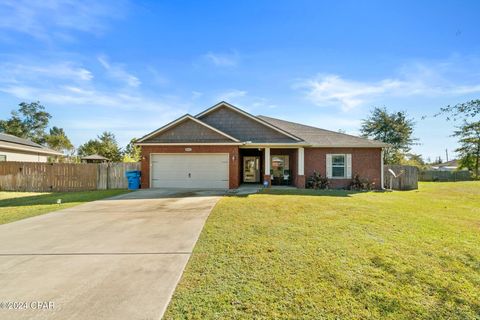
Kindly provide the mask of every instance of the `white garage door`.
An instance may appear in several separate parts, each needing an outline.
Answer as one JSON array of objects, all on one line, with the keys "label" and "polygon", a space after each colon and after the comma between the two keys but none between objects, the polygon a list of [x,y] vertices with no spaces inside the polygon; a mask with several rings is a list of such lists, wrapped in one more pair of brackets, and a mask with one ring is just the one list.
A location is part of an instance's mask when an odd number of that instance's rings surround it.
[{"label": "white garage door", "polygon": [[229,154],[151,154],[151,162],[152,188],[199,188],[228,189],[229,185]]}]

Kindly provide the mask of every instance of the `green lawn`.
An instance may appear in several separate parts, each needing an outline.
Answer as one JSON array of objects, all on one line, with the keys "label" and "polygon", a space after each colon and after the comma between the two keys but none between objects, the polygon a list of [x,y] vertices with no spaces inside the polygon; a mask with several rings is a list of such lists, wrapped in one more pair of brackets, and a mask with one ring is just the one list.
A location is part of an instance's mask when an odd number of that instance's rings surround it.
[{"label": "green lawn", "polygon": [[419,191],[353,193],[341,191],[276,191],[245,197],[224,197],[216,206],[209,218],[165,316],[166,319],[273,319],[480,319],[480,182],[458,182],[454,183],[421,183]]},{"label": "green lawn", "polygon": [[[23,192],[0,192],[0,224],[7,223],[22,219],[81,204],[82,203],[96,200],[121,194],[127,192],[126,190],[99,190],[97,191],[71,192],[65,193],[45,193]],[[62,203],[57,205],[57,199],[61,199]]]}]

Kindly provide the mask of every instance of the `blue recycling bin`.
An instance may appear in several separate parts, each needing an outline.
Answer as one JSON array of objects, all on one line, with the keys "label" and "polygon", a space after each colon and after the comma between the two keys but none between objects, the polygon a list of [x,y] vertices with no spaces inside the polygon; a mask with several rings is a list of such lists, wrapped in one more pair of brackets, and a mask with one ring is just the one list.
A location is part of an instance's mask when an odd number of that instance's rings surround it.
[{"label": "blue recycling bin", "polygon": [[140,183],[141,171],[139,170],[132,170],[130,171],[126,171],[125,175],[128,181],[128,189],[131,190],[136,190],[140,188]]}]

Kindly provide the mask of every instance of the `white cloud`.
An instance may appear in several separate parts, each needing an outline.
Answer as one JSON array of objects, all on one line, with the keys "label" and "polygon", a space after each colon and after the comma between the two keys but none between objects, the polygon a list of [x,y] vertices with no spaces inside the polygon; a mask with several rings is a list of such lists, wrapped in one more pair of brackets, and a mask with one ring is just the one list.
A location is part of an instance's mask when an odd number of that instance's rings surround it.
[{"label": "white cloud", "polygon": [[191,94],[192,99],[195,100],[203,96],[203,92],[196,91],[192,91]]},{"label": "white cloud", "polygon": [[75,105],[89,107],[104,107],[146,110],[166,110],[175,109],[164,101],[173,101],[173,98],[159,95],[152,96],[141,91],[138,85],[140,80],[128,74],[120,72],[116,65],[111,65],[108,73],[112,72],[113,75],[126,82],[129,86],[118,86],[110,85],[108,89],[104,89],[104,84],[94,76],[93,72],[82,66],[68,61],[55,63],[35,64],[16,63],[12,62],[0,64],[0,91],[22,100],[38,100],[44,103],[64,106]]},{"label": "white cloud", "polygon": [[167,123],[180,116],[180,110],[169,112],[162,111],[156,112],[151,112],[151,117],[142,119],[142,121],[133,122],[127,117],[113,117],[106,114],[96,114],[95,117],[90,117],[87,119],[70,118],[62,121],[62,127],[66,128],[68,133],[71,138],[75,138],[77,145],[86,141],[104,131],[109,131],[114,133],[120,145],[124,146],[134,137],[138,138],[143,136],[147,133],[156,129],[165,123]]},{"label": "white cloud", "polygon": [[38,100],[45,103],[67,106],[71,105],[88,106],[98,106],[125,109],[154,110],[168,109],[170,107],[161,102],[160,99],[148,98],[139,93],[127,93],[120,90],[103,91],[90,87],[63,86],[37,87],[26,85],[9,85],[0,87],[0,91],[14,96],[19,99],[26,100]]},{"label": "white cloud", "polygon": [[361,125],[362,120],[357,118],[347,118],[344,116],[324,115],[320,117],[310,117],[303,119],[301,119],[301,123],[334,131],[345,130],[348,134],[359,135],[358,129]]},{"label": "white cloud", "polygon": [[252,101],[250,104],[252,109],[261,110],[266,109],[264,108],[273,109],[277,108],[277,105],[270,103],[270,101],[268,99],[259,97],[253,97]]},{"label": "white cloud", "polygon": [[[123,118],[107,116],[98,116],[91,119],[85,120],[73,119],[67,119],[63,124],[73,130],[82,130],[95,131],[99,132],[102,130],[117,130],[115,131],[123,130],[138,130],[138,128],[133,128],[131,120],[127,118]],[[163,113],[159,115],[152,119],[144,119],[139,127],[148,127],[157,128],[162,125],[162,122],[166,122],[171,121],[171,117],[178,117],[178,113]],[[141,130],[143,136],[146,133],[145,130]]]},{"label": "white cloud", "polygon": [[164,86],[168,84],[170,82],[168,78],[157,70],[157,69],[151,66],[150,65],[147,69],[151,75],[152,76],[150,80],[149,78],[149,82],[160,86]]},{"label": "white cloud", "polygon": [[125,66],[121,64],[113,64],[109,62],[106,56],[103,55],[98,57],[98,60],[107,72],[107,75],[114,79],[118,80],[125,83],[129,86],[134,87],[138,87],[142,82],[135,76],[129,73],[125,70]]},{"label": "white cloud", "polygon": [[76,81],[89,81],[93,79],[93,75],[92,72],[83,67],[75,65],[73,62],[61,62],[41,65],[18,63],[6,63],[0,64],[0,72],[2,75],[0,82],[14,82],[18,80],[27,79],[33,80],[38,79],[45,80],[45,78],[52,78]]},{"label": "white cloud", "polygon": [[214,53],[210,52],[204,55],[204,56],[208,61],[212,63],[216,66],[223,67],[232,67],[237,65],[239,61],[239,56],[237,52],[229,53]]},{"label": "white cloud", "polygon": [[245,97],[247,95],[247,91],[235,89],[233,89],[221,93],[217,95],[218,96],[214,99],[217,101],[224,101],[229,102],[235,100],[239,98]]},{"label": "white cloud", "polygon": [[264,109],[273,109],[278,107],[274,104],[269,99],[262,97],[248,94],[248,92],[244,90],[236,89],[230,89],[215,95],[213,99],[215,103],[221,101],[225,101],[232,104],[236,105],[248,112],[255,112],[264,113]]},{"label": "white cloud", "polygon": [[376,83],[364,83],[350,80],[346,80],[337,75],[321,75],[306,81],[301,86],[307,88],[307,97],[317,105],[322,105],[334,103],[339,103],[344,110],[349,110],[363,103],[373,96],[381,94],[398,87],[402,85],[399,82],[387,79]]},{"label": "white cloud", "polygon": [[388,97],[428,96],[451,95],[453,96],[480,92],[480,82],[479,80],[468,83],[461,83],[452,81],[449,75],[453,66],[447,68],[447,64],[429,66],[424,64],[416,64],[404,66],[396,77],[387,78],[376,81],[360,81],[344,78],[339,75],[333,74],[320,74],[315,77],[301,81],[294,86],[294,88],[303,90],[307,99],[320,106],[327,106],[336,105],[340,106],[342,110],[347,111],[379,98]]},{"label": "white cloud", "polygon": [[0,29],[27,34],[37,39],[48,40],[56,39],[65,40],[71,40],[73,36],[71,32],[76,31],[100,34],[104,32],[107,27],[107,22],[113,19],[122,17],[126,11],[126,1],[116,1],[113,3],[103,0],[85,0],[81,1],[61,0],[44,0],[40,1],[18,0],[5,0],[0,3]]}]

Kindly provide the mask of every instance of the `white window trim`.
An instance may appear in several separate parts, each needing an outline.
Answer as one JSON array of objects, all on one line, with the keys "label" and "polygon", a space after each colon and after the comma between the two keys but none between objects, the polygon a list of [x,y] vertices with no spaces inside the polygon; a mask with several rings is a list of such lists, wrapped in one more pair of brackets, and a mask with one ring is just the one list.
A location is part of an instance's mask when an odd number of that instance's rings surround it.
[{"label": "white window trim", "polygon": [[[346,154],[331,154],[332,161],[331,164],[331,170],[332,176],[331,174],[331,179],[346,179],[347,175],[347,159]],[[344,175],[342,176],[333,176],[333,168],[336,167],[341,167],[337,165],[334,165],[333,160],[334,156],[335,158],[337,156],[342,156],[344,159],[343,170],[344,168]]]},{"label": "white window trim", "polygon": [[[352,155],[350,154],[328,154],[326,155],[327,159],[326,163],[327,169],[326,167],[327,177],[329,179],[350,179],[352,178],[351,169]],[[334,166],[333,161],[333,157],[335,157],[336,156],[343,156],[344,158],[344,175],[342,176],[333,176],[333,168]]]},{"label": "white window trim", "polygon": [[7,160],[7,155],[0,154],[0,157],[3,157],[4,159],[5,160],[0,160],[0,162],[6,162]]}]

